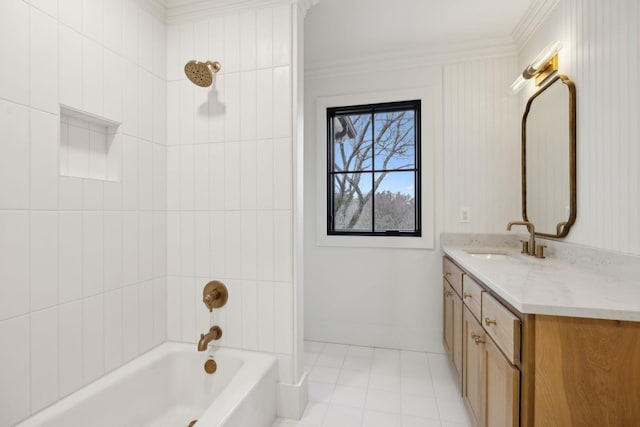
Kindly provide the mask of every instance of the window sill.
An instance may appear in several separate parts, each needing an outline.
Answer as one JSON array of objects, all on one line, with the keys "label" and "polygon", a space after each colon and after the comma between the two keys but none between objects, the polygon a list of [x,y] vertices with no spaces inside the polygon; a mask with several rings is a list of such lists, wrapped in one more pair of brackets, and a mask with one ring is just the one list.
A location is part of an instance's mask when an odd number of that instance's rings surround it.
[{"label": "window sill", "polygon": [[417,249],[430,249],[434,247],[434,243],[432,238],[423,237],[391,236],[360,236],[346,235],[342,236],[334,235],[319,235],[316,242],[318,246],[337,247],[379,248]]}]

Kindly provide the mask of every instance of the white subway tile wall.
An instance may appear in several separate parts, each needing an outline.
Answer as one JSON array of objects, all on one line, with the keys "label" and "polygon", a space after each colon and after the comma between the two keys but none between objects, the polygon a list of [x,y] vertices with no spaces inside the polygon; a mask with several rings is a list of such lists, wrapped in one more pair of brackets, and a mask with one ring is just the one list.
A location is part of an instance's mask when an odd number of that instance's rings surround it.
[{"label": "white subway tile wall", "polygon": [[[281,360],[290,362],[293,351],[292,180],[291,50],[292,12],[290,5],[231,12],[225,16],[168,24],[167,75],[167,207],[168,339],[195,343],[212,321],[224,330],[220,345],[278,353]],[[222,67],[212,88],[200,88],[188,81],[181,69],[186,62],[193,59],[219,61]],[[210,314],[202,303],[202,287],[211,279],[221,280],[229,288],[229,300],[225,307]],[[285,371],[280,378],[290,376]]]},{"label": "white subway tile wall", "polygon": [[[0,341],[2,345],[0,369],[0,426],[12,425],[166,340],[167,325],[166,256],[167,247],[166,46],[166,21],[154,8],[136,0],[9,0],[0,2],[0,48],[3,58],[11,58],[11,66],[0,67],[0,296]],[[121,135],[69,119],[61,127],[60,104],[122,124]],[[80,172],[84,178],[59,175],[77,175],[68,170]],[[83,137],[83,147],[74,135]]]}]

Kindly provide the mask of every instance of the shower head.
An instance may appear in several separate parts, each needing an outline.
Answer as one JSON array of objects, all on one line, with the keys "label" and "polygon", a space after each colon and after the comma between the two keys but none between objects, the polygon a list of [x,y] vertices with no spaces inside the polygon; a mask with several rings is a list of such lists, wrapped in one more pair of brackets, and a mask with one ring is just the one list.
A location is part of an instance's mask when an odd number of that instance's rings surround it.
[{"label": "shower head", "polygon": [[221,67],[219,62],[211,61],[203,62],[192,60],[185,65],[184,70],[187,77],[195,84],[202,87],[208,87],[212,85],[213,81],[213,75],[219,71]]}]

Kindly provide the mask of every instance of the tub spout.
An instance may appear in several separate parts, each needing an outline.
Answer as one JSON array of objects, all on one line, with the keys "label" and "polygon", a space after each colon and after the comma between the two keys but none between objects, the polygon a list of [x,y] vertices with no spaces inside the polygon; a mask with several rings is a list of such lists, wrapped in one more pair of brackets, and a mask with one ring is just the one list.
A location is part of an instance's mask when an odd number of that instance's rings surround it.
[{"label": "tub spout", "polygon": [[212,326],[207,334],[201,334],[200,339],[198,343],[198,351],[205,351],[208,345],[211,341],[220,339],[222,335],[222,329],[218,326]]}]

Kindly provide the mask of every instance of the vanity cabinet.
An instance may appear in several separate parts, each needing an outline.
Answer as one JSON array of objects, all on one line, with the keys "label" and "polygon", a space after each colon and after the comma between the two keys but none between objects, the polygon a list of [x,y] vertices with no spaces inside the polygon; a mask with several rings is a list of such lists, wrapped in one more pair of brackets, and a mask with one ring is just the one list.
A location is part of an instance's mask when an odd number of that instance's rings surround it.
[{"label": "vanity cabinet", "polygon": [[[453,365],[462,378],[461,391],[473,427],[548,427],[586,426],[603,427],[640,426],[640,322],[520,313],[504,301],[490,288],[467,274],[445,256],[445,272],[444,291],[450,293],[445,299],[445,344]],[[457,314],[453,301],[462,300],[461,320],[455,324]],[[456,346],[461,344],[462,355],[461,364],[456,366]],[[448,278],[459,279],[459,293]],[[460,329],[461,343],[456,342],[456,328]]]},{"label": "vanity cabinet", "polygon": [[[489,300],[490,296],[474,281],[465,275],[463,281],[463,294],[469,296],[464,299],[463,330],[463,381],[462,394],[473,427],[513,427],[519,425],[520,370],[511,363],[506,353],[519,355],[519,352],[514,352],[514,343],[519,342],[512,339],[519,332],[519,323],[513,321],[512,314],[501,312],[507,308],[491,305],[499,302]],[[494,336],[499,337],[498,341],[494,341]],[[479,323],[482,318],[484,324]],[[487,305],[484,301],[490,301]]]},{"label": "vanity cabinet", "polygon": [[462,342],[462,307],[463,305],[461,297],[462,289],[462,278],[463,272],[454,264],[449,260],[444,257],[443,264],[443,343],[449,359],[453,366],[457,375],[457,380],[460,387],[462,380],[462,359],[463,355]]}]

